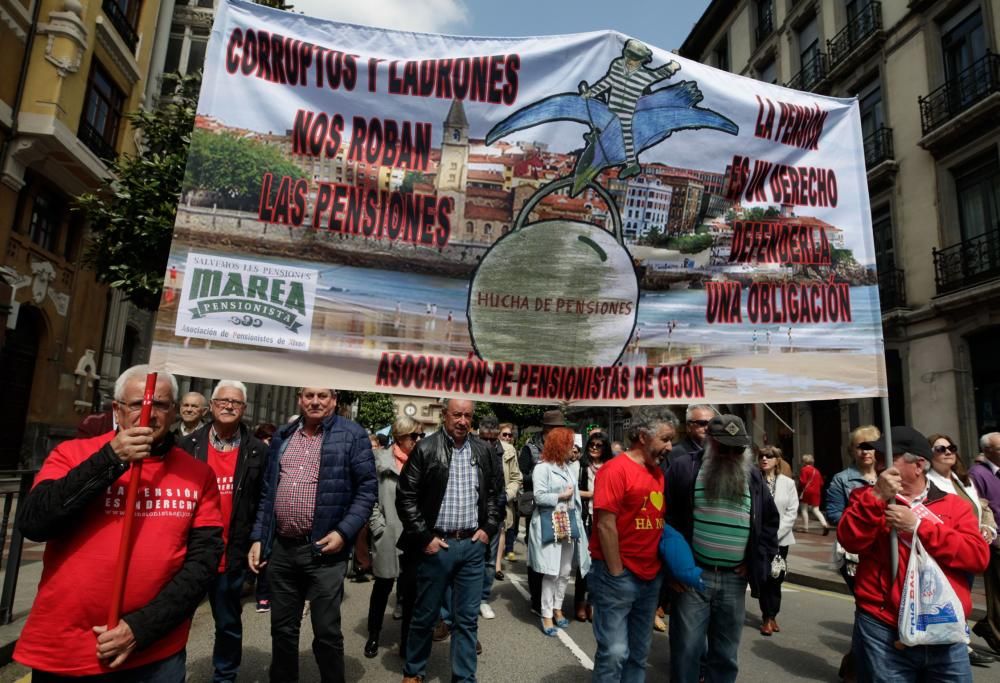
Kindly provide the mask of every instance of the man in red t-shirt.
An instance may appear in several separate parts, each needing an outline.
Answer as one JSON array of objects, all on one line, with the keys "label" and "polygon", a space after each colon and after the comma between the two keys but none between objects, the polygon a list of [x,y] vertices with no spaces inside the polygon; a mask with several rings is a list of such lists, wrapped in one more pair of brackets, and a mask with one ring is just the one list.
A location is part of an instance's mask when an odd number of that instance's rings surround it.
[{"label": "man in red t-shirt", "polygon": [[664,477],[660,464],[670,451],[678,423],[677,417],[668,409],[660,407],[640,407],[633,411],[627,433],[630,449],[602,466],[595,477],[593,505],[596,521],[590,543],[593,564],[587,580],[594,607],[593,629],[597,644],[593,681],[643,680],[661,581],[661,563],[657,551],[664,524]]},{"label": "man in red t-shirt", "polygon": [[[185,649],[191,617],[215,573],[222,549],[222,524],[216,480],[210,468],[176,447],[168,430],[176,414],[177,381],[169,374],[159,373],[149,427],[138,427],[148,366],[136,366],[124,372],[115,384],[113,408],[119,429],[97,437],[67,441],[54,448],[37,475],[33,489],[22,502],[20,529],[28,539],[47,542],[43,560],[43,571],[34,603],[16,647],[13,659],[32,668],[35,683],[104,674],[108,681],[182,682],[185,678]],[[133,545],[120,624],[109,630],[106,623],[124,516],[126,493],[135,461],[143,464],[132,533]]]},{"label": "man in red t-shirt", "polygon": [[267,454],[266,446],[252,434],[242,420],[246,405],[247,390],[243,383],[235,380],[220,380],[214,388],[210,402],[212,421],[179,441],[180,447],[209,465],[215,474],[220,496],[225,550],[208,595],[215,624],[215,641],[213,651],[213,682],[236,681],[242,654],[242,609],[240,600],[243,585],[247,575],[247,556],[250,546],[250,537],[260,498],[262,476]]}]

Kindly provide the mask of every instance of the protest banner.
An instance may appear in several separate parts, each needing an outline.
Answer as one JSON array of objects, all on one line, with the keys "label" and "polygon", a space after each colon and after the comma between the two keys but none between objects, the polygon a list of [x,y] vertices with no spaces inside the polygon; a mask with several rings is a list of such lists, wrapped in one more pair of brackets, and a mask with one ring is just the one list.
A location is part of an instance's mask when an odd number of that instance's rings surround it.
[{"label": "protest banner", "polygon": [[335,23],[232,0],[220,3],[214,24],[151,359],[169,371],[200,376],[238,376],[250,381],[434,396],[459,394],[504,402],[603,404],[790,401],[886,395],[881,322],[858,102],[804,93],[719,71],[614,32],[519,38],[474,38],[414,33]]}]

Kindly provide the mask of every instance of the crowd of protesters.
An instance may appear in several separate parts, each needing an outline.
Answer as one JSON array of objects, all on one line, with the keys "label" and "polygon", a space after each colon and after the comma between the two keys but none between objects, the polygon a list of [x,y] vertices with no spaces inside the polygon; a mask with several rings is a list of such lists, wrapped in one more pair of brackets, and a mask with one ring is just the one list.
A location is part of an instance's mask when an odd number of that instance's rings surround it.
[{"label": "crowd of protesters", "polygon": [[[778,446],[755,446],[741,418],[706,405],[688,406],[683,423],[666,407],[632,409],[621,445],[599,426],[578,435],[560,410],[545,410],[538,432],[519,440],[517,425],[477,414],[475,402],[459,396],[443,399],[440,428],[431,433],[416,418],[398,417],[383,437],[338,414],[335,389],[301,387],[295,419],[284,426],[243,424],[248,390],[239,380],[219,380],[209,399],[192,392],[180,397],[172,375],[159,374],[148,427],[139,424],[147,366],[135,366],[118,378],[110,416],[89,420],[85,436],[59,445],[45,461],[18,517],[25,537],[47,542],[37,598],[13,655],[40,681],[184,681],[190,617],[206,594],[214,621],[213,681],[236,681],[242,654],[242,595],[256,578],[256,611],[269,614],[271,635],[270,681],[298,681],[300,625],[308,613],[313,631],[312,648],[323,682],[346,681],[340,610],[353,552],[355,574],[372,573],[364,657],[377,657],[393,588],[403,683],[447,673],[427,670],[432,643],[450,638],[450,679],[474,682],[483,645],[478,636],[478,620],[497,618],[490,602],[494,580],[505,580],[504,567],[524,559],[531,608],[542,636],[555,637],[574,620],[591,623],[596,642],[593,681],[736,681],[748,590],[760,607],[759,633],[769,638],[780,632],[781,591],[797,523],[807,533],[811,514],[832,540],[834,560],[857,604],[851,647],[841,664],[841,678],[860,681],[971,680],[971,666],[988,666],[994,657],[969,645],[970,577],[984,576],[988,613],[971,629],[1000,654],[1000,550],[995,521],[1000,514],[1000,433],[985,434],[972,468],[967,468],[952,437],[895,426],[888,435],[869,425],[850,432],[847,468],[831,477],[822,511],[824,479],[810,454],[801,454],[798,473]],[[936,562],[959,622],[955,637],[911,643],[899,616],[911,553],[917,545]],[[108,623],[108,605],[113,599],[112,563],[126,522],[126,491],[132,476],[140,477],[127,590],[118,623]],[[653,630],[669,630],[670,673],[646,670]],[[515,545],[523,524],[526,555],[519,558]],[[568,611],[565,592],[573,579],[575,596]],[[897,548],[896,574],[891,568],[891,547]]]}]

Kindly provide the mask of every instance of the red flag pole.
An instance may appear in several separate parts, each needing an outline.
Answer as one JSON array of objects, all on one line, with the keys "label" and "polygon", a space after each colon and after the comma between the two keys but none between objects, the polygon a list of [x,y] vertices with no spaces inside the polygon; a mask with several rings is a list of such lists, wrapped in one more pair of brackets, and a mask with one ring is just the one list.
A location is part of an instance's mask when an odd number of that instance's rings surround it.
[{"label": "red flag pole", "polygon": [[[115,628],[119,623],[123,604],[127,572],[132,549],[132,540],[131,535],[135,512],[136,501],[141,477],[142,459],[132,463],[127,494],[119,548],[112,585],[112,592],[107,623],[108,630]],[[139,425],[143,427],[149,426],[154,395],[157,382],[157,373],[147,373]]]}]

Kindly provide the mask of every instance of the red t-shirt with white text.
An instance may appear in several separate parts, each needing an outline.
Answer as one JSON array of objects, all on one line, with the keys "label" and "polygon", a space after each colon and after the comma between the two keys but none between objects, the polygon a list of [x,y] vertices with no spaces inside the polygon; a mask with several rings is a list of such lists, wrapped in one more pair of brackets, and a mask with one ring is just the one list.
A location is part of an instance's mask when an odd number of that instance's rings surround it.
[{"label": "red t-shirt with white text", "polygon": [[616,515],[620,557],[624,567],[643,580],[652,580],[660,570],[661,564],[658,553],[658,546],[664,524],[664,475],[659,467],[649,467],[635,462],[625,454],[620,454],[599,468],[595,478],[593,504],[597,517],[589,544],[591,556],[596,559],[605,560],[597,530],[600,511],[607,511]]},{"label": "red t-shirt with white text", "polygon": [[[109,672],[96,658],[96,637],[91,627],[107,623],[115,564],[120,542],[127,488],[134,470],[129,470],[92,500],[79,519],[62,534],[48,541],[44,553],[42,574],[34,604],[15,648],[14,659],[25,666],[61,675],[82,676]],[[223,526],[215,477],[209,466],[175,446],[165,457],[144,460],[132,532],[134,540],[122,611],[124,616],[150,603],[180,569],[186,556],[188,535],[192,528]],[[53,449],[35,479],[35,483],[63,478],[68,471],[93,455],[115,436],[110,432],[99,437],[67,441]],[[130,655],[120,669],[129,669],[173,656],[185,647],[191,622],[188,618],[157,642]]]},{"label": "red t-shirt with white text", "polygon": [[[220,497],[221,516],[224,521],[223,530],[223,543],[228,543],[229,527],[232,516],[235,472],[239,453],[239,449],[233,449],[229,451],[221,451],[217,449],[209,441],[208,448],[208,464],[216,476],[216,482]],[[219,566],[219,573],[225,572],[225,563],[226,553],[223,551]]]}]

